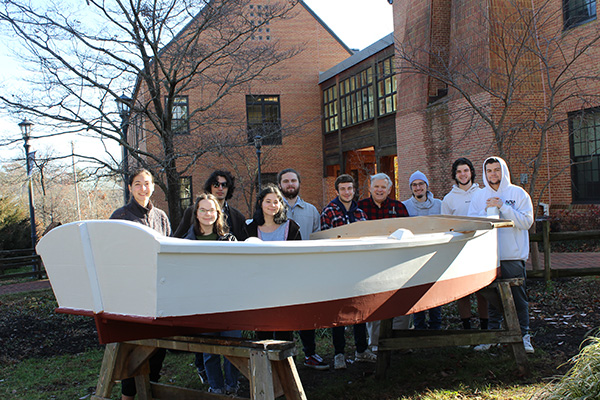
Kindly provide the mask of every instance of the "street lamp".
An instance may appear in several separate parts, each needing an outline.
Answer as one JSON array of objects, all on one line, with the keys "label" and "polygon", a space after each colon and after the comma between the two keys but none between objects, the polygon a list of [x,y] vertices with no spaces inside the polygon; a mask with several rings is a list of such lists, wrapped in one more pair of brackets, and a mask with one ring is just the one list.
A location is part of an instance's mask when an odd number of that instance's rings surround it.
[{"label": "street lamp", "polygon": [[261,181],[261,156],[262,138],[259,134],[254,137],[254,144],[256,148],[256,152],[258,163],[258,187],[257,196],[258,194],[262,188]]},{"label": "street lamp", "polygon": [[37,236],[35,218],[34,201],[32,187],[32,180],[31,178],[33,159],[34,154],[30,153],[30,148],[29,144],[30,134],[33,123],[25,119],[18,124],[24,140],[24,145],[26,157],[26,166],[28,181],[29,209],[30,216],[31,234],[32,247],[35,252],[35,247],[37,240]]},{"label": "street lamp", "polygon": [[129,176],[128,155],[127,145],[127,133],[129,125],[129,120],[131,104],[132,99],[124,94],[116,99],[117,109],[121,119],[120,131],[122,143],[122,164],[124,192],[124,203],[127,204],[129,197],[129,190],[128,186]]}]

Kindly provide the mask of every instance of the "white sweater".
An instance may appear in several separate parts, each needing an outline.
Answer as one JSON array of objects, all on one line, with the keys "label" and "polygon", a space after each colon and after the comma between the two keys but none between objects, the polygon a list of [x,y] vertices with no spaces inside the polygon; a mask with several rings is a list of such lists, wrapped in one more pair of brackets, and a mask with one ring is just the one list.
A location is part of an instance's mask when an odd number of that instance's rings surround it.
[{"label": "white sweater", "polygon": [[486,207],[486,200],[492,197],[498,197],[503,201],[503,205],[499,210],[499,217],[502,219],[509,219],[513,221],[515,227],[509,228],[499,228],[498,231],[500,260],[527,260],[529,255],[529,239],[528,230],[532,225],[534,220],[532,200],[526,191],[520,187],[512,184],[510,180],[510,174],[505,161],[498,157],[493,157],[500,161],[502,172],[502,176],[500,185],[497,191],[490,187],[486,178],[484,166],[483,176],[485,187],[474,194],[472,198],[468,213],[471,216],[487,216]]},{"label": "white sweater", "polygon": [[477,183],[473,183],[469,189],[465,191],[456,185],[454,185],[451,191],[443,198],[442,202],[441,213],[447,215],[467,216],[472,196],[477,192],[481,190]]}]

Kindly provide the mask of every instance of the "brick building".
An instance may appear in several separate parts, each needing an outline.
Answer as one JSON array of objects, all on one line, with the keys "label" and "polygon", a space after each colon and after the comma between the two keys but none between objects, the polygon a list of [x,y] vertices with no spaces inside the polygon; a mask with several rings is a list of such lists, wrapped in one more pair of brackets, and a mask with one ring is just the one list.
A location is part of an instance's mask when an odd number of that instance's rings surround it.
[{"label": "brick building", "polygon": [[419,1],[393,0],[394,30],[398,76],[398,107],[396,122],[399,182],[406,182],[411,172],[418,169],[428,174],[435,197],[442,197],[451,188],[450,165],[457,157],[466,156],[477,165],[478,180],[481,184],[481,163],[488,155],[502,155],[509,163],[513,183],[521,185],[532,194],[533,200],[557,207],[600,202],[600,123],[598,68],[596,0],[511,0],[473,1],[427,0]]},{"label": "brick building", "polygon": [[[321,94],[318,83],[319,72],[326,71],[349,57],[353,53],[303,1],[298,1],[284,18],[274,19],[259,29],[248,33],[252,37],[243,46],[267,46],[276,43],[278,50],[297,53],[293,56],[263,71],[256,80],[250,80],[222,98],[218,106],[211,109],[212,114],[220,110],[218,125],[213,122],[210,129],[198,121],[213,118],[210,114],[197,112],[208,90],[219,90],[218,87],[203,84],[189,85],[190,89],[177,94],[172,107],[174,128],[178,129],[174,142],[178,149],[205,146],[211,150],[200,156],[192,168],[183,169],[191,159],[183,157],[176,161],[180,177],[180,207],[185,208],[202,189],[203,183],[214,169],[229,169],[236,177],[236,192],[230,202],[247,216],[251,216],[255,194],[257,159],[254,137],[262,135],[261,160],[261,175],[263,184],[274,180],[277,172],[285,168],[294,168],[300,172],[302,180],[301,196],[320,209],[328,199],[324,199],[321,121]],[[129,133],[129,141],[139,143],[138,147],[155,153],[160,151],[159,139],[149,134],[139,138],[140,127],[148,121],[135,121]],[[248,19],[260,18],[262,12],[278,2],[269,0],[250,1],[243,13]],[[156,205],[166,210],[166,199],[158,189],[154,196]],[[136,101],[142,101],[146,91],[140,87]],[[242,145],[222,146],[226,139]],[[166,58],[169,54],[171,43],[163,52]],[[184,29],[194,29],[194,21]]]}]

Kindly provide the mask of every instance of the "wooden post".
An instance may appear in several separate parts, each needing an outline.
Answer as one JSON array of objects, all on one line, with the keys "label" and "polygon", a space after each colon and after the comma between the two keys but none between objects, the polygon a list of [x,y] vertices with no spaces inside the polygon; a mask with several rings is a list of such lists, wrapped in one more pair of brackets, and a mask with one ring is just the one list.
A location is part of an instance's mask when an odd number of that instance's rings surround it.
[{"label": "wooden post", "polygon": [[547,219],[542,222],[542,235],[543,239],[544,259],[544,275],[546,284],[551,280],[551,262],[550,258],[551,256],[550,233],[550,223]]},{"label": "wooden post", "polygon": [[[382,380],[386,378],[386,373],[391,363],[391,350],[382,350],[381,346],[378,346],[376,370],[375,376],[376,380]],[[391,338],[393,333],[393,319],[388,319],[380,321],[380,340],[383,339]]]}]

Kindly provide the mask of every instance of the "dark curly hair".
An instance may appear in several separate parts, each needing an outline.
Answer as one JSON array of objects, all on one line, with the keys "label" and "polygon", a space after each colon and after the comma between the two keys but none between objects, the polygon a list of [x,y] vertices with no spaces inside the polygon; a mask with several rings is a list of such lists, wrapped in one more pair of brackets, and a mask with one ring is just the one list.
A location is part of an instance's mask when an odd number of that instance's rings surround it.
[{"label": "dark curly hair", "polygon": [[211,188],[214,183],[218,183],[218,177],[220,176],[226,179],[228,191],[225,200],[229,200],[232,196],[234,192],[235,188],[235,179],[233,175],[229,171],[221,170],[216,170],[211,174],[207,180],[204,185],[204,191],[207,193],[212,193]]},{"label": "dark curly hair", "polygon": [[467,165],[469,168],[471,172],[471,182],[472,184],[475,180],[476,175],[474,167],[471,161],[464,157],[460,157],[462,158],[458,158],[454,163],[453,162],[451,175],[453,180],[458,184],[459,183],[457,179],[456,178],[457,168],[461,165]]},{"label": "dark curly hair", "polygon": [[267,195],[272,193],[276,194],[281,205],[280,209],[274,216],[274,222],[277,224],[284,224],[287,220],[287,205],[283,199],[283,196],[279,188],[274,185],[269,184],[259,193],[256,204],[253,219],[257,222],[258,226],[262,226],[265,222],[264,215],[262,209],[262,204],[264,200]]}]

